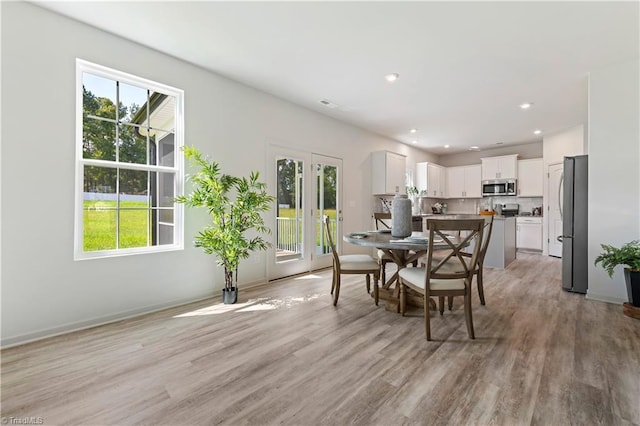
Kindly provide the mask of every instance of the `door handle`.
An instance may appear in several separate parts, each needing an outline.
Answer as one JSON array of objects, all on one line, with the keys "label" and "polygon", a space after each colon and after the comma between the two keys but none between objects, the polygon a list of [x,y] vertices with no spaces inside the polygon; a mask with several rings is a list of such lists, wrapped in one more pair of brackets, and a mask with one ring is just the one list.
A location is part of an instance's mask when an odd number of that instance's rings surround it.
[{"label": "door handle", "polygon": [[557,238],[556,238],[558,242],[562,243],[563,241],[563,236],[557,236]]},{"label": "door handle", "polygon": [[561,218],[562,220],[563,213],[562,208],[561,191],[563,183],[564,176],[564,172],[562,172],[561,175],[558,188],[558,205],[560,212]]}]

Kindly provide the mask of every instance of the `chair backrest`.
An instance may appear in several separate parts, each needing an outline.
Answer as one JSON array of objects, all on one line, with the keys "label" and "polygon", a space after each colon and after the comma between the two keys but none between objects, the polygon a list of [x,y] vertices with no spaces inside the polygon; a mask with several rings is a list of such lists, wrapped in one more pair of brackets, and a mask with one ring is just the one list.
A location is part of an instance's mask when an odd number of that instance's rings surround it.
[{"label": "chair backrest", "polygon": [[327,236],[327,240],[330,246],[331,251],[334,261],[338,266],[339,264],[339,257],[331,234],[330,223],[330,219],[328,215],[324,215],[323,219],[325,231]]},{"label": "chair backrest", "polygon": [[[431,279],[457,279],[466,278],[469,285],[473,276],[478,259],[485,225],[485,219],[427,219],[427,226],[429,236],[426,278],[428,284]],[[442,239],[448,246],[450,250],[445,257],[433,260],[433,246],[435,239]],[[473,249],[470,262],[465,261],[465,254],[463,250],[467,247],[472,243]]]},{"label": "chair backrest", "polygon": [[390,221],[391,219],[391,213],[374,213],[375,225],[376,230],[385,229],[391,229]]}]

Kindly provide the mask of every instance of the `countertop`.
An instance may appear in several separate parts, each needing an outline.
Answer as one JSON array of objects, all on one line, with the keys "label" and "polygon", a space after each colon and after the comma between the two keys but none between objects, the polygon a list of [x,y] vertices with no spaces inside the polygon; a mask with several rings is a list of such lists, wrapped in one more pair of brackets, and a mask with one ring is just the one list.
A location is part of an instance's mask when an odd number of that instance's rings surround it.
[{"label": "countertop", "polygon": [[[432,218],[443,218],[454,219],[471,218],[469,219],[478,218],[484,218],[488,216],[484,215],[464,213],[460,213],[450,212],[446,214],[422,214],[421,217]],[[515,216],[493,215],[494,220],[503,220],[507,219],[511,217],[515,218]]]}]

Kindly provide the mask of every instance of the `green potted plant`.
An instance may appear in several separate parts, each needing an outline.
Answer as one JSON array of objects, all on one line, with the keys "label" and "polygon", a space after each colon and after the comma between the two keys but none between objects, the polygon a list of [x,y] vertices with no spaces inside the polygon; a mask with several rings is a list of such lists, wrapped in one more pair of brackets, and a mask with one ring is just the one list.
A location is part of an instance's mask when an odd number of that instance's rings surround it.
[{"label": "green potted plant", "polygon": [[218,163],[205,158],[196,148],[187,146],[183,148],[186,158],[199,169],[196,173],[187,176],[187,180],[192,182],[194,188],[190,194],[176,197],[175,201],[190,207],[203,207],[207,209],[212,221],[195,237],[195,246],[203,249],[205,253],[217,255],[217,264],[224,267],[225,286],[222,291],[223,302],[227,304],[236,303],[238,294],[237,275],[239,260],[248,258],[252,251],[267,249],[271,244],[259,235],[248,237],[246,232],[269,234],[270,230],[265,224],[261,214],[269,210],[275,198],[267,194],[265,184],[259,181],[259,172],[252,172],[248,178],[222,174]]},{"label": "green potted plant", "polygon": [[629,302],[636,307],[640,307],[640,240],[634,240],[618,248],[605,244],[601,244],[603,251],[600,255],[596,257],[594,264],[597,266],[600,262],[602,266],[612,278],[614,272],[614,268],[619,265],[625,265],[624,273]]}]

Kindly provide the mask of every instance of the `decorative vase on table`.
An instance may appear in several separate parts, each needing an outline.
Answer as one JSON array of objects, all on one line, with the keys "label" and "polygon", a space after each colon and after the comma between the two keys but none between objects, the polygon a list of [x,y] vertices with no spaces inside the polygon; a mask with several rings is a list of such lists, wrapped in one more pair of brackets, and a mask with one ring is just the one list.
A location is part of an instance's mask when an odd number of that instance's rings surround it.
[{"label": "decorative vase on table", "polygon": [[401,194],[396,194],[393,201],[392,224],[391,235],[394,237],[398,237],[403,238],[411,235],[412,231],[412,209],[411,200],[408,199],[407,195]]}]

